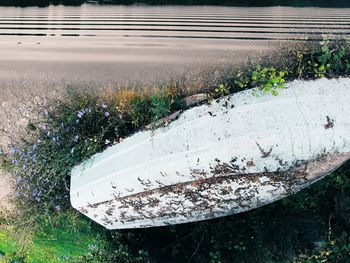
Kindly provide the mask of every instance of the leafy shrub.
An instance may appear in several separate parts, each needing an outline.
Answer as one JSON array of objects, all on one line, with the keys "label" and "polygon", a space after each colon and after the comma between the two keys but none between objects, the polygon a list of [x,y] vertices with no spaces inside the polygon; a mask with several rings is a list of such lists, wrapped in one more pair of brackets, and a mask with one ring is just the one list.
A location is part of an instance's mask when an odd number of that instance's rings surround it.
[{"label": "leafy shrub", "polygon": [[229,87],[225,84],[220,84],[219,86],[214,89],[215,95],[219,97],[221,97],[229,94],[230,92],[230,91]]},{"label": "leafy shrub", "polygon": [[329,78],[343,76],[348,76],[350,72],[350,46],[348,42],[344,40],[340,40],[338,41],[324,41],[320,42],[316,48],[309,50],[298,51],[296,56],[297,62],[297,68],[292,72],[302,78],[310,79],[327,77]]},{"label": "leafy shrub", "polygon": [[255,86],[265,94],[270,93],[275,96],[279,95],[278,94],[278,90],[281,89],[285,88],[285,82],[286,82],[284,78],[288,72],[284,71],[277,71],[276,68],[272,67],[266,67],[262,68],[259,64],[254,71],[252,73],[252,86]]},{"label": "leafy shrub", "polygon": [[317,254],[312,256],[307,259],[305,263],[321,263],[319,262],[326,263],[337,263],[348,262],[350,258],[350,238],[347,232],[344,231],[337,237],[335,239],[325,243],[322,248],[318,250]]}]

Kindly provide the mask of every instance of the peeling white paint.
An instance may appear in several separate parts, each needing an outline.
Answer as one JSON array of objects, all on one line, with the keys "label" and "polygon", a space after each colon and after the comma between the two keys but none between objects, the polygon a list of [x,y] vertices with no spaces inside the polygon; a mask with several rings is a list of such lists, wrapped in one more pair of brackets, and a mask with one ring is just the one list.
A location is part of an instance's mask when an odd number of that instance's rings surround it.
[{"label": "peeling white paint", "polygon": [[74,168],[71,179],[71,202],[74,207],[92,219],[110,229],[145,227],[182,223],[207,219],[242,212],[275,201],[296,191],[321,178],[350,158],[350,78],[329,80],[323,79],[312,81],[297,81],[287,84],[287,89],[281,91],[279,96],[268,95],[260,97],[254,96],[250,90],[231,95],[214,102],[210,105],[203,105],[185,111],[179,118],[168,126],[151,131],[141,131]]}]

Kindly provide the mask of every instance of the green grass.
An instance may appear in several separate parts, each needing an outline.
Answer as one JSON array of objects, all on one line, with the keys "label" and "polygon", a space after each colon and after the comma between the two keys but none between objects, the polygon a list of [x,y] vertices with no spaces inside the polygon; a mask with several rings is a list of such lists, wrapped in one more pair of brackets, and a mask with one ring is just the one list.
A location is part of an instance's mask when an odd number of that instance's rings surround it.
[{"label": "green grass", "polygon": [[[18,246],[12,237],[10,231],[6,229],[2,228],[0,228],[0,252],[6,255],[14,253],[18,248]],[[1,263],[1,259],[0,261]]]},{"label": "green grass", "polygon": [[44,222],[41,222],[40,228],[26,237],[26,242],[23,244],[17,242],[13,235],[15,230],[10,230],[3,227],[0,230],[0,249],[5,255],[7,260],[13,259],[17,259],[21,262],[36,263],[77,262],[83,261],[83,258],[92,252],[93,248],[105,245],[106,239],[104,231],[97,231],[92,223],[75,213],[67,213],[48,219]]}]

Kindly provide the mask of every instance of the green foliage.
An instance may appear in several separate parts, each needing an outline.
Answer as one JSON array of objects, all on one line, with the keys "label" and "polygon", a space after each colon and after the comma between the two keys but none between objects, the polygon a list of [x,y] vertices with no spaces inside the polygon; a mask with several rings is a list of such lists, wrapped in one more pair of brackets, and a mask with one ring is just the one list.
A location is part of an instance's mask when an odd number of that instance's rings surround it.
[{"label": "green foliage", "polygon": [[348,76],[350,72],[350,46],[348,42],[344,40],[337,41],[323,41],[318,44],[318,46],[308,50],[298,51],[296,57],[297,62],[298,66],[293,72],[300,77],[309,79],[326,77],[329,78],[343,76]]},{"label": "green foliage", "polygon": [[314,255],[307,259],[305,263],[339,263],[348,262],[350,258],[350,237],[348,233],[344,231],[337,237],[333,240],[324,243],[321,249],[319,249],[316,255]]},{"label": "green foliage", "polygon": [[215,95],[219,97],[221,97],[229,94],[230,92],[230,88],[225,84],[220,84],[219,86],[214,89]]},{"label": "green foliage", "polygon": [[274,67],[263,67],[260,65],[253,67],[249,67],[244,70],[238,70],[237,72],[233,73],[234,77],[228,80],[226,84],[222,84],[217,87],[213,88],[213,93],[214,97],[221,97],[227,95],[231,92],[243,89],[256,88],[263,94],[271,93],[272,95],[277,96],[278,94],[278,90],[285,88],[286,78],[288,72],[285,70],[278,70]]},{"label": "green foliage", "polygon": [[151,110],[152,120],[155,121],[170,114],[173,109],[175,108],[179,108],[181,104],[179,96],[174,96],[174,95],[170,93],[171,94],[162,94],[152,95],[150,99],[151,99]]},{"label": "green foliage", "polygon": [[276,96],[279,90],[285,88],[286,81],[300,78],[303,79],[314,79],[326,77],[331,78],[344,76],[348,76],[350,72],[350,44],[344,40],[339,40],[335,41],[324,41],[314,44],[303,46],[295,50],[290,51],[287,59],[281,60],[281,63],[274,63],[275,57],[271,55],[263,59],[261,65],[255,65],[249,64],[233,72],[227,79],[227,84],[230,88],[230,92],[235,92],[243,89],[258,88],[262,94],[270,93]]},{"label": "green foliage", "polygon": [[98,263],[103,262],[119,262],[142,263],[153,262],[147,251],[142,250],[132,251],[128,246],[122,243],[122,241],[113,247],[109,245],[104,247],[99,245],[100,246],[94,246],[90,253],[85,256],[84,259],[87,262],[94,262]]},{"label": "green foliage", "polygon": [[238,70],[238,71],[235,75],[233,83],[239,87],[241,89],[247,89],[245,88],[249,87],[250,81],[251,78],[249,74],[244,73],[242,70]]},{"label": "green foliage", "polygon": [[259,64],[254,71],[252,73],[252,86],[256,87],[263,92],[263,94],[271,93],[272,95],[277,96],[278,94],[278,90],[281,89],[285,88],[285,79],[284,79],[288,72],[284,71],[277,71],[277,69],[273,67],[266,67],[262,68]]}]

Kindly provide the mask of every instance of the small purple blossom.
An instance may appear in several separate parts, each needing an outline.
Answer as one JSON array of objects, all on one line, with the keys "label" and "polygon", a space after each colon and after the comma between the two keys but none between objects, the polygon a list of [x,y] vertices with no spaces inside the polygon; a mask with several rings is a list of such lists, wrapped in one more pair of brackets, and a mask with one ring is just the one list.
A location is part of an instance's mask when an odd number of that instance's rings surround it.
[{"label": "small purple blossom", "polygon": [[17,177],[16,180],[16,182],[20,182],[24,180],[23,179],[22,177]]},{"label": "small purple blossom", "polygon": [[108,107],[107,103],[102,103],[101,107],[104,109],[108,108]]},{"label": "small purple blossom", "polygon": [[105,117],[109,117],[110,115],[110,113],[109,112],[105,112],[104,115]]},{"label": "small purple blossom", "polygon": [[16,147],[11,147],[10,152],[10,154],[13,154],[17,152],[17,151]]},{"label": "small purple blossom", "polygon": [[75,141],[73,142],[78,142],[79,138],[79,136],[77,135],[75,135],[73,140]]}]

